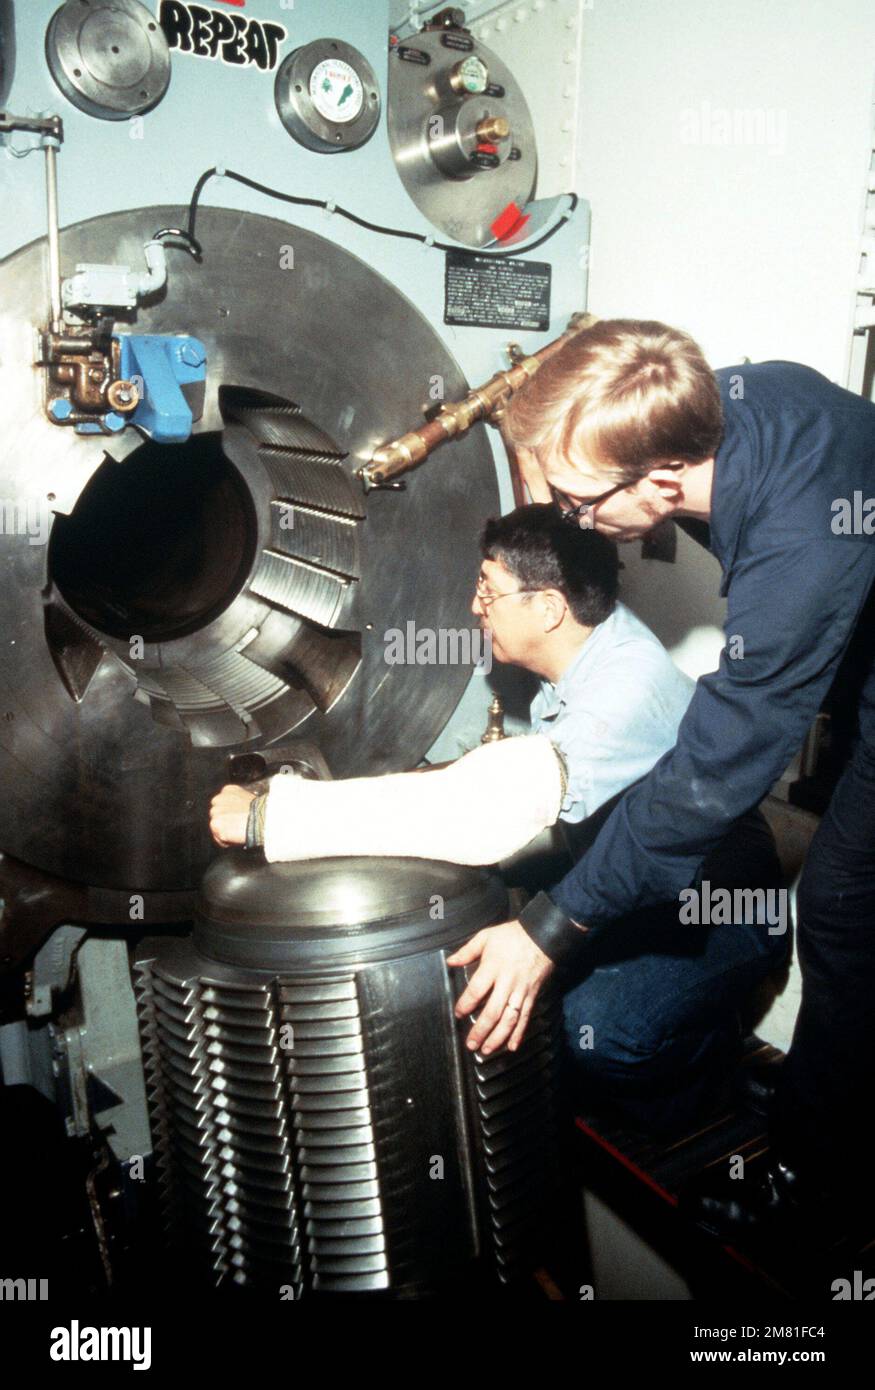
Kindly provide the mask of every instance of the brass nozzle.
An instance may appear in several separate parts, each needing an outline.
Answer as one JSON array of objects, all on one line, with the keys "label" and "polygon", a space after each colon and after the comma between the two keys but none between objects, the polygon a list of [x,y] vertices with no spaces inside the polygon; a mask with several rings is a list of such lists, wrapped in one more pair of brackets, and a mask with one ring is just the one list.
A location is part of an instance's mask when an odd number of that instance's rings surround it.
[{"label": "brass nozzle", "polygon": [[476,127],[476,134],[479,141],[486,143],[495,143],[509,139],[511,129],[509,121],[504,116],[487,116],[480,121]]},{"label": "brass nozzle", "polygon": [[370,481],[376,483],[383,482],[401,472],[405,472],[426,457],[429,451],[425,442],[417,432],[411,432],[374,450],[371,461],[359,472]]}]

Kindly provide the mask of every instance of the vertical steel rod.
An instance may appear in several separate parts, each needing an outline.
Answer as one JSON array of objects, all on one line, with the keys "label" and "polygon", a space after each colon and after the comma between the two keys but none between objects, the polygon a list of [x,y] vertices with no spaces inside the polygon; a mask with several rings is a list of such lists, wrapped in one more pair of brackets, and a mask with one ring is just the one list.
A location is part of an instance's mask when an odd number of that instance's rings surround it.
[{"label": "vertical steel rod", "polygon": [[62,311],[61,304],[59,230],[57,175],[57,146],[52,137],[45,137],[46,175],[47,234],[48,244],[49,308],[50,329],[53,333],[60,331]]}]

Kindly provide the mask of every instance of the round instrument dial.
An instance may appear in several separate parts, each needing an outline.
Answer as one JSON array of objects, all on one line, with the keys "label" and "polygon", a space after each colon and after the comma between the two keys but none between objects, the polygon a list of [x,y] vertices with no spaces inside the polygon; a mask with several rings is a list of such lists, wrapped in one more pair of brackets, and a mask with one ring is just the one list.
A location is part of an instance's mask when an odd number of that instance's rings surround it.
[{"label": "round instrument dial", "polygon": [[486,65],[478,56],[471,54],[462,60],[455,66],[451,78],[451,84],[456,91],[479,95],[485,92],[489,82],[489,74]]},{"label": "round instrument dial", "polygon": [[375,130],[380,118],[380,94],[375,72],[362,53],[341,39],[323,39],[307,44],[288,55],[278,69],[275,84],[275,102],[280,119],[290,135],[307,148],[322,153],[334,153],[357,149],[367,141]]},{"label": "round instrument dial", "polygon": [[361,112],[365,99],[364,88],[360,77],[351,64],[339,59],[325,59],[317,64],[311,73],[309,85],[310,97],[317,112],[327,121],[345,124],[356,119]]}]

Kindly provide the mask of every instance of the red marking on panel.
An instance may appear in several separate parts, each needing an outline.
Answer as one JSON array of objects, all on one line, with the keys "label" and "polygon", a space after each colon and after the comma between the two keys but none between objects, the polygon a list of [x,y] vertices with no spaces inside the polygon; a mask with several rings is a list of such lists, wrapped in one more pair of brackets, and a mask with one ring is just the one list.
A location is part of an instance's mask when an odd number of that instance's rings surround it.
[{"label": "red marking on panel", "polygon": [[511,202],[498,216],[491,225],[491,230],[496,240],[503,241],[517,235],[530,219],[528,215],[524,215],[515,202]]}]

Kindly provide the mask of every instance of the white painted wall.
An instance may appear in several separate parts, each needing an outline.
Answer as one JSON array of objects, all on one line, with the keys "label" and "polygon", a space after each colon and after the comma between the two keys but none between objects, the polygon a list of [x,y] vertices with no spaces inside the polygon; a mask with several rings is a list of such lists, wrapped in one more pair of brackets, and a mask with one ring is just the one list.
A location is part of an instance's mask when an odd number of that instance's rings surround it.
[{"label": "white painted wall", "polygon": [[[590,308],[600,315],[632,314],[681,324],[698,339],[714,365],[782,357],[806,362],[836,380],[844,380],[868,166],[875,51],[875,5],[866,0],[737,0],[730,6],[693,0],[597,0],[585,11],[578,186],[594,205]],[[722,144],[721,112],[742,113],[733,143]]]}]

